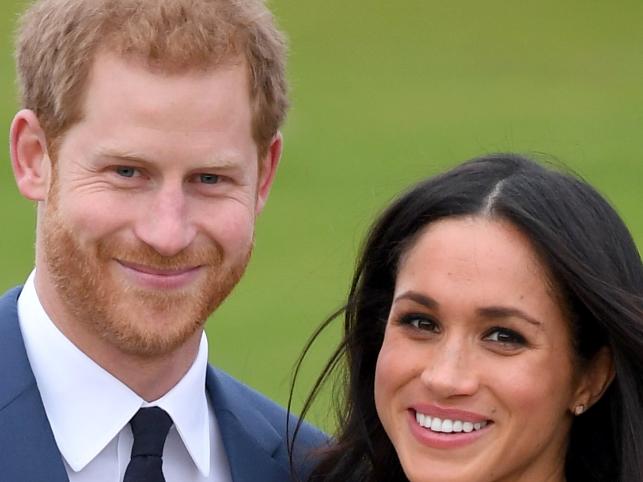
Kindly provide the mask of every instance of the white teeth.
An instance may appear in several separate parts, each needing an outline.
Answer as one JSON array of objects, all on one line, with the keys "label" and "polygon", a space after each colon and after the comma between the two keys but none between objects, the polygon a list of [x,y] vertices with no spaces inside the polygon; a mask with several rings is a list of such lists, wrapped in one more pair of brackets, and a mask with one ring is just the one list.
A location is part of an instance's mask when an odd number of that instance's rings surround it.
[{"label": "white teeth", "polygon": [[452,431],[453,425],[453,421],[449,420],[450,419],[446,419],[442,421],[442,424],[441,431],[445,433],[451,433]]},{"label": "white teeth", "polygon": [[425,425],[424,424],[425,415],[418,412],[416,412],[416,419],[417,423],[421,426]]},{"label": "white teeth", "polygon": [[463,432],[468,433],[479,430],[487,426],[488,422],[487,421],[477,422],[467,422],[459,420],[443,419],[426,415],[416,411],[416,420],[419,425],[434,432],[451,433],[459,433]]},{"label": "white teeth", "polygon": [[433,431],[439,432],[441,431],[442,421],[440,418],[434,417],[433,416],[430,428]]}]

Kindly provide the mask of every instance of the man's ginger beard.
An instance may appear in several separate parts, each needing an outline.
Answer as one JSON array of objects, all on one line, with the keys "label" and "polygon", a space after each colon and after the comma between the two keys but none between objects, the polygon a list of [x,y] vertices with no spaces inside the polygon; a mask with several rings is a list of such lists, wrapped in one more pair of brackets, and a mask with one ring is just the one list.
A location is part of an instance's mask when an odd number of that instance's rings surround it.
[{"label": "man's ginger beard", "polygon": [[[124,353],[144,357],[156,357],[171,353],[202,328],[207,318],[229,294],[242,276],[251,254],[251,247],[235,266],[223,266],[222,248],[214,240],[202,248],[189,248],[172,257],[162,256],[149,246],[141,242],[131,245],[112,238],[101,239],[90,244],[83,244],[67,225],[59,210],[57,180],[53,180],[41,228],[46,263],[57,295],[63,304],[70,323],[80,324]],[[203,266],[201,276],[185,289],[165,291],[139,287],[130,283],[122,273],[116,278],[113,270],[124,269],[115,265],[115,259],[159,269],[167,269]]]}]

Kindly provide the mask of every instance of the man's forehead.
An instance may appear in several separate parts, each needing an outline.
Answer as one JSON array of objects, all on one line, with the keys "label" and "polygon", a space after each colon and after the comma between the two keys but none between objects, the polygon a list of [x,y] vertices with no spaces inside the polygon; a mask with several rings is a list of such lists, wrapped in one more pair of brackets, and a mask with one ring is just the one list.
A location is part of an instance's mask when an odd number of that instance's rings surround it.
[{"label": "man's forehead", "polygon": [[231,59],[225,63],[206,69],[195,68],[177,72],[151,64],[143,57],[136,55],[120,55],[107,49],[96,56],[88,76],[83,103],[84,114],[100,105],[109,110],[120,103],[123,110],[132,111],[136,109],[144,109],[146,113],[159,114],[158,123],[164,122],[163,109],[177,105],[190,106],[196,111],[200,110],[206,116],[207,110],[214,111],[219,110],[234,102],[236,109],[250,109],[250,91],[247,64],[240,58]]}]

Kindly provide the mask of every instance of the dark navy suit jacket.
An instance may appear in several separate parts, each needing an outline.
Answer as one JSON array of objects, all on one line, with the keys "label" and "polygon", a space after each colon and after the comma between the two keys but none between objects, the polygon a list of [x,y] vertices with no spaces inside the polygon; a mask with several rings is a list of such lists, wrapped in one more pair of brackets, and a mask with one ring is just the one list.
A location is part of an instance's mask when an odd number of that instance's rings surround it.
[{"label": "dark navy suit jacket", "polygon": [[[0,298],[0,480],[10,482],[69,482],[61,455],[56,445],[26,353],[17,315],[17,299],[21,289],[16,287]],[[217,369],[209,365],[206,377],[206,387],[215,412],[231,470],[233,482],[286,482],[294,479],[290,472],[286,444],[286,413],[281,407]],[[325,443],[325,435],[306,424],[298,437],[298,449],[295,466],[298,475],[304,480],[315,458],[309,452]]]}]

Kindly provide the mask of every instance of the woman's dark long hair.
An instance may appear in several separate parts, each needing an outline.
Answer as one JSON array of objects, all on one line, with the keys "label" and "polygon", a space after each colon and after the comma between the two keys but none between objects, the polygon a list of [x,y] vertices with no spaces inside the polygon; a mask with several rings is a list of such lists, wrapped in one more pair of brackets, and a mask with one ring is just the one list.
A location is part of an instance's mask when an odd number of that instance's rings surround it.
[{"label": "woman's dark long hair", "polygon": [[[331,446],[320,454],[320,460],[309,482],[384,482],[407,481],[394,450],[377,416],[374,400],[374,374],[394,291],[399,260],[425,226],[441,218],[476,215],[509,221],[527,235],[551,274],[570,319],[576,357],[580,363],[590,361],[604,345],[610,348],[616,377],[603,396],[589,411],[573,419],[565,469],[568,482],[643,482],[643,267],[638,250],[628,230],[615,211],[596,190],[580,179],[514,154],[496,154],[475,159],[421,183],[395,201],[373,225],[362,250],[345,307],[335,315],[344,314],[344,336],[316,383],[301,412],[304,417],[322,386],[336,374],[341,390],[338,412],[339,430]],[[316,332],[307,345],[297,366],[295,377],[306,353],[316,338],[332,321],[332,316]]]}]

